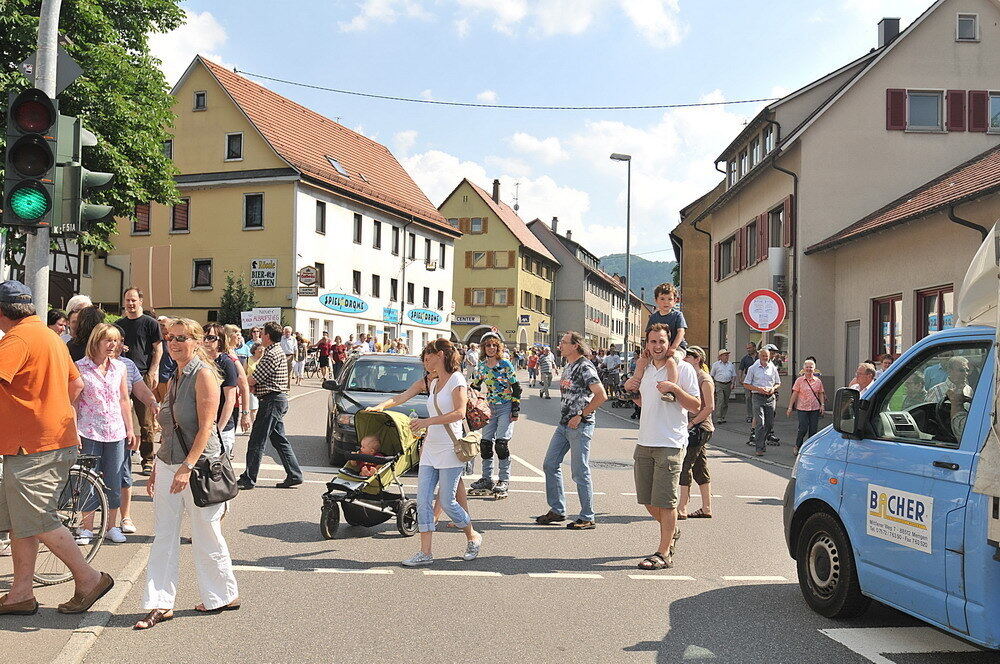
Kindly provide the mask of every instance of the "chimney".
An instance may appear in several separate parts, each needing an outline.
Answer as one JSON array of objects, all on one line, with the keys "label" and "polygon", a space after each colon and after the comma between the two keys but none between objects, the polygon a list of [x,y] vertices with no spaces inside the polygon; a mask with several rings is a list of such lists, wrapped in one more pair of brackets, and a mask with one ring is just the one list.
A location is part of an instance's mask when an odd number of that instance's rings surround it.
[{"label": "chimney", "polygon": [[878,24],[878,48],[882,48],[890,43],[899,35],[900,29],[900,18],[883,18]]},{"label": "chimney", "polygon": [[[493,184],[493,189],[492,198],[496,203],[500,203],[499,192],[500,186],[500,182],[498,179],[494,179]],[[897,23],[898,26],[898,20]]]},{"label": "chimney", "polygon": [[566,232],[565,236],[568,240],[572,240],[572,230],[570,229],[569,228]]},{"label": "chimney", "polygon": [[556,216],[552,216],[551,228],[554,234],[558,234],[558,219]]}]

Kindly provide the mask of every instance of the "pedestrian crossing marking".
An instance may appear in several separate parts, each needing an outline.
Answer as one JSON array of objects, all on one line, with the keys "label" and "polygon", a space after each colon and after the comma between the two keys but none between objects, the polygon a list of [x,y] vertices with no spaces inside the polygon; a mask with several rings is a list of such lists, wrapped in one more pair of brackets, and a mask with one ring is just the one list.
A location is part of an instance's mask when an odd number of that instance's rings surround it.
[{"label": "pedestrian crossing marking", "polygon": [[787,581],[788,579],[782,576],[723,576],[722,579],[728,581]]},{"label": "pedestrian crossing marking", "polygon": [[287,570],[282,567],[271,567],[247,565],[232,565],[232,569],[235,571],[260,572],[283,572]]},{"label": "pedestrian crossing marking", "polygon": [[365,569],[324,568],[316,568],[308,571],[320,573],[353,574],[391,575],[395,572],[390,569],[379,568]]},{"label": "pedestrian crossing marking", "polygon": [[983,650],[931,627],[887,627],[885,628],[846,628],[820,629],[821,633],[875,664],[895,664],[883,654],[910,654],[952,652],[979,652]]},{"label": "pedestrian crossing marking", "polygon": [[424,570],[423,574],[427,576],[468,576],[491,577],[498,577],[503,576],[499,572],[468,570]]},{"label": "pedestrian crossing marking", "polygon": [[670,575],[648,574],[629,574],[628,578],[632,579],[643,580],[650,579],[650,580],[673,581],[694,581],[695,577],[680,575]]},{"label": "pedestrian crossing marking", "polygon": [[549,578],[572,579],[600,579],[604,578],[602,575],[593,573],[574,573],[558,572],[556,573],[528,573],[528,576],[532,578]]}]

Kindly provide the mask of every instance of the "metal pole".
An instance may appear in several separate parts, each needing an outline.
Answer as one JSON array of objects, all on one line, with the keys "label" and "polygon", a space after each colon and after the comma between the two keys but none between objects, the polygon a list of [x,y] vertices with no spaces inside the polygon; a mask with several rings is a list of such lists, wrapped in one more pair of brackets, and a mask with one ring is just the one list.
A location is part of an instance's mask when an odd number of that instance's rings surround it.
[{"label": "metal pole", "polygon": [[[34,71],[34,86],[47,94],[50,98],[55,97],[58,41],[58,25],[61,6],[61,0],[43,0],[40,8],[36,61]],[[50,234],[48,226],[37,228],[34,235],[28,234],[26,240],[25,263],[25,281],[29,282],[33,295],[33,302],[37,312],[43,316],[48,306],[50,247]]]},{"label": "metal pole", "polygon": [[629,339],[630,307],[630,208],[631,172],[631,159],[627,162],[627,190],[626,235],[625,278],[626,276],[625,311],[625,320],[623,350],[623,359],[627,360]]}]

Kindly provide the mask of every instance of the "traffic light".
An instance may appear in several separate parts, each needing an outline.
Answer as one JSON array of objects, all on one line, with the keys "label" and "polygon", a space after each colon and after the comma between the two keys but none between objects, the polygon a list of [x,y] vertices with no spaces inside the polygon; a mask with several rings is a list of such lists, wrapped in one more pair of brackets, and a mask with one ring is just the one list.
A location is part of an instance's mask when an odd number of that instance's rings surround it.
[{"label": "traffic light", "polygon": [[3,209],[2,224],[12,226],[37,227],[51,225],[56,195],[55,186],[59,116],[56,103],[40,90],[33,88],[19,93],[11,93],[8,97]]},{"label": "traffic light", "polygon": [[109,218],[113,210],[112,206],[89,203],[85,200],[89,195],[110,187],[115,177],[111,173],[93,172],[81,166],[83,148],[97,145],[96,135],[84,128],[78,118],[60,115],[60,126],[57,155],[59,165],[56,178],[56,190],[58,194],[53,215],[53,233],[70,236],[88,230],[89,224]]}]

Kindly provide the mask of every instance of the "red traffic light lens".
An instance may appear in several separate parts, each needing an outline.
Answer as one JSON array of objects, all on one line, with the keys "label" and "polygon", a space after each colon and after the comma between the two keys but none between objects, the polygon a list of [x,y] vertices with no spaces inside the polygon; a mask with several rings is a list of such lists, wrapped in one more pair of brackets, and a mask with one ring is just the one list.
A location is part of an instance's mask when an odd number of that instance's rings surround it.
[{"label": "red traffic light lens", "polygon": [[32,177],[38,177],[43,175],[54,166],[54,157],[48,144],[40,135],[29,135],[21,138],[10,148],[10,163],[20,174]]},{"label": "red traffic light lens", "polygon": [[43,133],[54,124],[54,116],[50,106],[34,99],[29,99],[16,106],[13,112],[13,117],[16,124],[22,131]]}]

